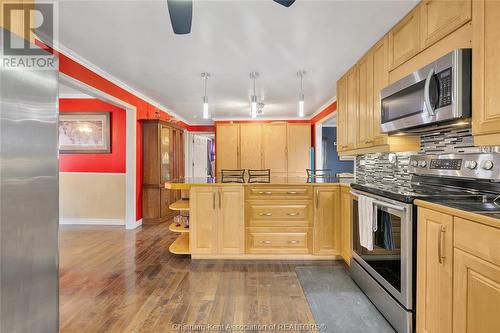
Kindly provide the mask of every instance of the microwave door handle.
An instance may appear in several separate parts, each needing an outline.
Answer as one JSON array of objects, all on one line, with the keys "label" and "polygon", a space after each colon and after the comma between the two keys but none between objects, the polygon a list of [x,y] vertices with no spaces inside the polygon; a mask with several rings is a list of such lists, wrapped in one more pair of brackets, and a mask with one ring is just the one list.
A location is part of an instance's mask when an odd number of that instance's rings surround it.
[{"label": "microwave door handle", "polygon": [[430,87],[431,81],[435,73],[434,69],[431,69],[429,72],[427,77],[425,81],[424,94],[424,100],[427,111],[430,117],[431,116],[435,116],[435,111],[433,107],[432,106],[430,99]]}]

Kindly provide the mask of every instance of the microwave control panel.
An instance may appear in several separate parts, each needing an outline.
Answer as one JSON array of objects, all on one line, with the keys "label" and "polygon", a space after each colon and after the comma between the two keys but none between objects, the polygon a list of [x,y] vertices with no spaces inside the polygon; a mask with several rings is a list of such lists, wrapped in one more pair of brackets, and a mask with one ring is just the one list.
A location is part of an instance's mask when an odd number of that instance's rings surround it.
[{"label": "microwave control panel", "polygon": [[438,108],[444,107],[452,104],[452,67],[442,71],[436,74],[439,87],[439,93]]}]

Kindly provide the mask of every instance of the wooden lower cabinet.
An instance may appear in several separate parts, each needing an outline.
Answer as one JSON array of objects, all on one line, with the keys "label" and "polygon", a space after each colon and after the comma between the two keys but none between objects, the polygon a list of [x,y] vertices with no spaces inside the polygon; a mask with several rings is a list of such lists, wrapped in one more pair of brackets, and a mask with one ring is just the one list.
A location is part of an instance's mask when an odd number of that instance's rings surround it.
[{"label": "wooden lower cabinet", "polygon": [[310,228],[301,228],[289,227],[285,228],[281,227],[275,227],[273,228],[247,228],[246,235],[246,247],[247,253],[254,254],[306,254],[311,253],[312,243],[312,234]]},{"label": "wooden lower cabinet", "polygon": [[201,186],[199,187],[192,187],[190,193],[190,254],[239,254],[244,252],[244,190],[242,186]]},{"label": "wooden lower cabinet", "polygon": [[313,253],[317,255],[339,255],[340,253],[340,189],[338,185],[336,186],[314,186],[314,240]]},{"label": "wooden lower cabinet", "polygon": [[352,209],[352,201],[350,191],[350,187],[341,187],[340,202],[340,209],[341,213],[340,218],[341,242],[341,255],[345,262],[350,266],[350,260],[352,256],[352,223],[351,219]]},{"label": "wooden lower cabinet", "polygon": [[452,295],[453,273],[453,220],[452,216],[427,209],[419,208],[418,215],[417,274],[417,332],[426,333],[452,333]]},{"label": "wooden lower cabinet", "polygon": [[444,333],[450,332],[457,333],[487,333],[500,331],[500,318],[499,314],[500,304],[500,224],[496,227],[487,225],[430,209],[419,207],[418,212],[417,277],[417,332]]}]

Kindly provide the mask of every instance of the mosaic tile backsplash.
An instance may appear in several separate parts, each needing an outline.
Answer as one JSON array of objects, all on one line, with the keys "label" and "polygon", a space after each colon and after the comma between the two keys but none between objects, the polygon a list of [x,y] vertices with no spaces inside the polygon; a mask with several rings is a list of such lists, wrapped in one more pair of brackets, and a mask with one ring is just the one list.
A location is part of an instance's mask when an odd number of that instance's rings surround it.
[{"label": "mosaic tile backsplash", "polygon": [[356,157],[355,170],[356,182],[378,184],[395,186],[402,189],[406,188],[411,180],[411,176],[408,172],[409,159],[411,155],[418,154],[435,154],[458,153],[478,153],[486,151],[500,151],[499,147],[493,148],[486,148],[474,146],[471,128],[463,128],[459,129],[444,129],[439,131],[422,134],[420,140],[420,152],[386,153],[381,153],[369,154]]}]

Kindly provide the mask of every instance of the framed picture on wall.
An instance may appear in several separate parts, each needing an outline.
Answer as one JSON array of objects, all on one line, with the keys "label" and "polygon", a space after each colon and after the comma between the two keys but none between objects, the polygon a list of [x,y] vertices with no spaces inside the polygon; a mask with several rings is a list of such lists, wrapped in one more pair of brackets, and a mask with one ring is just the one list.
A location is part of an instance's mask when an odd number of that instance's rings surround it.
[{"label": "framed picture on wall", "polygon": [[110,120],[110,112],[69,112],[67,113],[60,113],[59,118],[59,152],[63,154],[68,153],[111,153]]}]

